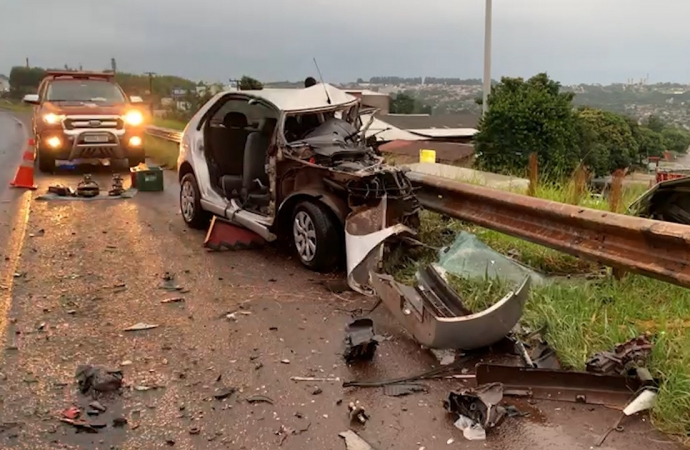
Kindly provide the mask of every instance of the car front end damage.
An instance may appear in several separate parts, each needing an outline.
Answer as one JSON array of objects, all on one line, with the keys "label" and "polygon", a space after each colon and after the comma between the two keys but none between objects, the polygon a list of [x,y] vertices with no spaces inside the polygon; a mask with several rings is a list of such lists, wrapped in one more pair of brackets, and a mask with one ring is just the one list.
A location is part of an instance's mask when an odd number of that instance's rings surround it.
[{"label": "car front end damage", "polygon": [[349,139],[357,131],[349,124],[337,118],[324,123],[305,138],[287,145],[280,150],[279,159],[283,161],[279,175],[279,191],[285,196],[299,192],[311,192],[327,204],[343,206],[331,207],[343,222],[348,284],[353,290],[368,295],[375,295],[369,284],[369,272],[379,270],[388,244],[394,242],[396,237],[415,235],[419,224],[419,214],[420,207],[405,169],[386,165],[382,157],[362,140]]}]

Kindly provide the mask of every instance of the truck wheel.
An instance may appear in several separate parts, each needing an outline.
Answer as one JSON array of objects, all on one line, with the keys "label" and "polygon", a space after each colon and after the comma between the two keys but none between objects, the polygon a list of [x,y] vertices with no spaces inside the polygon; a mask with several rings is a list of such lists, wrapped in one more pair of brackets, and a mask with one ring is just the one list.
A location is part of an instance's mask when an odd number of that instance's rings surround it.
[{"label": "truck wheel", "polygon": [[37,155],[39,171],[45,173],[50,173],[54,172],[55,168],[55,157],[48,152],[50,151],[42,150],[39,148],[37,152]]},{"label": "truck wheel", "polygon": [[344,232],[325,205],[316,202],[306,201],[298,204],[294,209],[292,216],[292,240],[296,253],[302,264],[314,271],[323,272],[333,269],[338,263],[342,256],[342,236]]},{"label": "truck wheel", "polygon": [[187,173],[182,179],[180,183],[180,208],[183,219],[190,228],[199,229],[207,229],[210,219],[210,214],[202,209],[200,201],[200,193],[196,179],[192,173]]}]

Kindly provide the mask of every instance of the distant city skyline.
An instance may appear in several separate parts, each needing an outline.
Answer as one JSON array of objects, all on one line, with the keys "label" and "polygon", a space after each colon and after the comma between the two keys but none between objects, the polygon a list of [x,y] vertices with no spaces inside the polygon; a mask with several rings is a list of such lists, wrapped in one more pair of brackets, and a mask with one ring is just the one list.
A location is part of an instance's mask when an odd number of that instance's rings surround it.
[{"label": "distant city skyline", "polygon": [[[9,74],[10,67],[23,64],[27,56],[33,66],[52,67],[72,66],[95,70],[109,68],[111,56],[117,59],[119,71],[139,73],[147,71],[181,76],[195,80],[223,81],[246,74],[264,81],[299,80],[316,73],[312,59],[316,56],[326,81],[343,82],[374,76],[420,76],[482,78],[484,1],[426,0],[423,4],[410,0],[350,0],[345,8],[338,3],[315,0],[228,2],[213,0],[120,0],[112,3],[89,0],[1,0],[0,5],[0,73]],[[685,22],[690,15],[690,2],[681,0],[658,0],[653,3],[640,0],[582,0],[575,2],[548,0],[494,0],[492,78],[504,76],[527,77],[543,71],[564,84],[625,83],[631,78],[638,80],[649,76],[649,83],[666,82],[690,83],[690,63],[685,57],[690,41]]]}]

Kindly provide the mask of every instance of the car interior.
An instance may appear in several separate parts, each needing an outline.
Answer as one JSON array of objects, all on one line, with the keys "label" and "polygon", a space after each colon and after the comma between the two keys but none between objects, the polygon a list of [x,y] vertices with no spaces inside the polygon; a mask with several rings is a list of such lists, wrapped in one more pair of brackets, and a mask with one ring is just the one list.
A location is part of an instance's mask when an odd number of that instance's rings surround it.
[{"label": "car interior", "polygon": [[268,162],[268,152],[272,137],[278,124],[278,116],[276,112],[263,104],[242,99],[230,99],[214,113],[205,128],[205,151],[209,167],[209,171],[214,189],[228,199],[238,199],[244,208],[265,214],[270,201],[268,176],[266,172],[266,166]]}]

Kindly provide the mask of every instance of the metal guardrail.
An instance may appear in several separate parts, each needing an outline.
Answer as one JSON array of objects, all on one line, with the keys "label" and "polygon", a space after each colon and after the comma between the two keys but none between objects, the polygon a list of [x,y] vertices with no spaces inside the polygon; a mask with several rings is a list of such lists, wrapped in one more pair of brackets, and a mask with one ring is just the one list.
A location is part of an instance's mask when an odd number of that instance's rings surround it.
[{"label": "metal guardrail", "polygon": [[573,255],[690,288],[690,226],[623,215],[540,199],[414,172],[407,175],[415,185],[421,188],[416,192],[420,202],[427,209]]},{"label": "metal guardrail", "polygon": [[[563,252],[686,287],[690,287],[690,227],[683,225],[617,214],[535,198],[415,172],[408,172],[408,176],[419,189],[417,195],[422,205],[427,209],[451,217],[472,223]],[[180,143],[182,133],[175,130],[150,126],[147,131],[149,135]]]},{"label": "metal guardrail", "polygon": [[152,126],[146,126],[146,134],[155,137],[166,140],[171,142],[180,143],[182,139],[182,132],[180,131],[167,128]]}]

